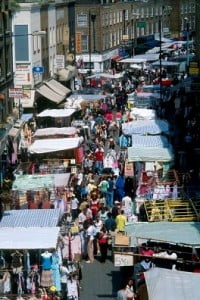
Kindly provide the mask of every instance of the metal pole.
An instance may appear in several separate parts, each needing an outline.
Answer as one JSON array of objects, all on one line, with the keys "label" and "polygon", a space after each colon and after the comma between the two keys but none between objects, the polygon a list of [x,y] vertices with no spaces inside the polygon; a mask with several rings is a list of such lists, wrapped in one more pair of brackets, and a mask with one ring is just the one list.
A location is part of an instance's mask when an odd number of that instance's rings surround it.
[{"label": "metal pole", "polygon": [[[91,76],[92,71],[91,56],[91,50],[92,52],[91,47],[91,13],[89,9],[89,76]],[[89,79],[90,81],[90,88],[91,86],[91,78]]]},{"label": "metal pole", "polygon": [[162,101],[162,30],[161,21],[161,17],[159,17],[159,38],[160,42],[159,57],[159,62],[160,76],[159,75],[160,79],[159,77],[160,81],[159,79],[160,83],[160,98]]},{"label": "metal pole", "polygon": [[186,48],[187,54],[187,68],[189,65],[189,23],[188,20],[186,24],[187,36],[187,45],[186,43],[187,50]]}]

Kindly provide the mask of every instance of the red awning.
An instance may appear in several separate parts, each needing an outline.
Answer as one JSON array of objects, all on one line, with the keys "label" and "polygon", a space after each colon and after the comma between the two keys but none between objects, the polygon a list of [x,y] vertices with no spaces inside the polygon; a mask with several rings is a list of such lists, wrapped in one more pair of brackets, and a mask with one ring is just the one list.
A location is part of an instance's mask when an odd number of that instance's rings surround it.
[{"label": "red awning", "polygon": [[122,60],[120,59],[124,58],[118,55],[115,56],[111,59],[115,61],[117,61],[115,62]]}]

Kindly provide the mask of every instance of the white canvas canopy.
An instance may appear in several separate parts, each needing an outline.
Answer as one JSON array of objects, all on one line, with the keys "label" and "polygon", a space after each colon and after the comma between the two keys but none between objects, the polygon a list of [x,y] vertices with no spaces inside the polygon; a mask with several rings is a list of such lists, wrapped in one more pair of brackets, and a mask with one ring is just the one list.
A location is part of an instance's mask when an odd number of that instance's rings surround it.
[{"label": "white canvas canopy", "polygon": [[38,154],[49,153],[53,152],[69,150],[77,148],[80,144],[81,143],[81,139],[78,137],[74,137],[76,138],[70,138],[50,139],[43,139],[34,141],[34,143],[29,147],[28,151],[32,154]]},{"label": "white canvas canopy", "polygon": [[18,227],[10,228],[2,227],[4,228],[0,228],[0,248],[5,250],[20,249],[24,250],[25,249],[56,249],[60,228],[58,227],[27,227],[29,228],[22,227]]},{"label": "white canvas canopy", "polygon": [[174,156],[173,155],[172,150],[168,148],[152,147],[142,147],[144,148],[137,146],[139,147],[129,147],[128,150],[128,161],[131,162],[153,162],[157,161],[162,162],[168,162],[173,161]]},{"label": "white canvas canopy", "polygon": [[50,117],[54,118],[69,117],[75,112],[75,109],[71,108],[73,109],[47,109],[38,114],[37,113],[37,117]]},{"label": "white canvas canopy", "polygon": [[148,271],[144,272],[148,293],[149,300],[161,300],[159,299],[166,300],[172,299],[179,300],[200,300],[199,292],[200,280],[200,275],[194,273],[181,271],[164,269],[160,268],[153,268]]},{"label": "white canvas canopy", "polygon": [[138,147],[136,148],[142,147],[142,148],[146,147],[163,148],[170,147],[170,145],[167,138],[165,136],[159,135],[150,135],[146,136],[135,134],[133,135],[132,136],[132,147]]},{"label": "white canvas canopy", "polygon": [[118,79],[123,78],[124,74],[124,72],[120,73],[113,74],[105,73],[98,73],[87,77],[87,79],[98,78],[103,78],[114,79]]},{"label": "white canvas canopy", "polygon": [[12,188],[14,190],[22,191],[31,190],[44,189],[46,188],[53,189],[54,187],[67,186],[69,180],[70,174],[71,173],[59,173],[55,174],[45,174],[39,175],[41,174],[37,174],[31,175],[33,174],[17,175],[17,176],[13,183]]},{"label": "white canvas canopy", "polygon": [[151,120],[156,119],[156,110],[143,108],[139,108],[133,107],[135,108],[132,108],[130,113],[130,117],[134,119],[136,118],[138,121],[138,119],[141,120]]},{"label": "white canvas canopy", "polygon": [[168,122],[163,120],[159,120],[155,119],[156,120],[139,120],[126,123],[123,123],[122,125],[122,129],[123,133],[127,135],[138,134],[144,135],[147,134],[161,134],[162,132],[166,132],[166,134],[169,130],[169,126]]},{"label": "white canvas canopy", "polygon": [[73,135],[77,133],[77,129],[74,127],[63,127],[59,128],[55,127],[51,127],[47,128],[37,129],[34,134],[34,138],[46,136],[67,135],[65,136],[72,135]]}]

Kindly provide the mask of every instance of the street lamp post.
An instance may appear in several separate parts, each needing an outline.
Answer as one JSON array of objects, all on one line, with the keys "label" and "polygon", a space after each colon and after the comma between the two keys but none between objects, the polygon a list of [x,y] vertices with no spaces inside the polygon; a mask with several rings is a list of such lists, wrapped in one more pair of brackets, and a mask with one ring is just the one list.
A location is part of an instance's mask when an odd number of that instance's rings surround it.
[{"label": "street lamp post", "polygon": [[187,67],[188,69],[189,63],[189,21],[187,17],[184,18],[184,19],[186,23],[186,48],[187,62],[186,60]]},{"label": "street lamp post", "polygon": [[90,87],[91,89],[91,76],[92,70],[91,55],[91,50],[92,52],[91,47],[91,41],[92,43],[91,38],[91,13],[89,9],[89,74],[90,78],[89,76]]}]

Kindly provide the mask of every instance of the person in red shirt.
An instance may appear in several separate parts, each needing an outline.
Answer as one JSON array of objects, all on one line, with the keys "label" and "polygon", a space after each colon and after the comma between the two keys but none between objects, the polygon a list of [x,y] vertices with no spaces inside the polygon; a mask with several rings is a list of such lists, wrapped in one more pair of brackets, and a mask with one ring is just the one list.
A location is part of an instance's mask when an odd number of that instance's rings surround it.
[{"label": "person in red shirt", "polygon": [[101,146],[97,146],[99,147],[95,150],[95,163],[98,176],[99,174],[100,176],[103,168],[104,150]]}]

